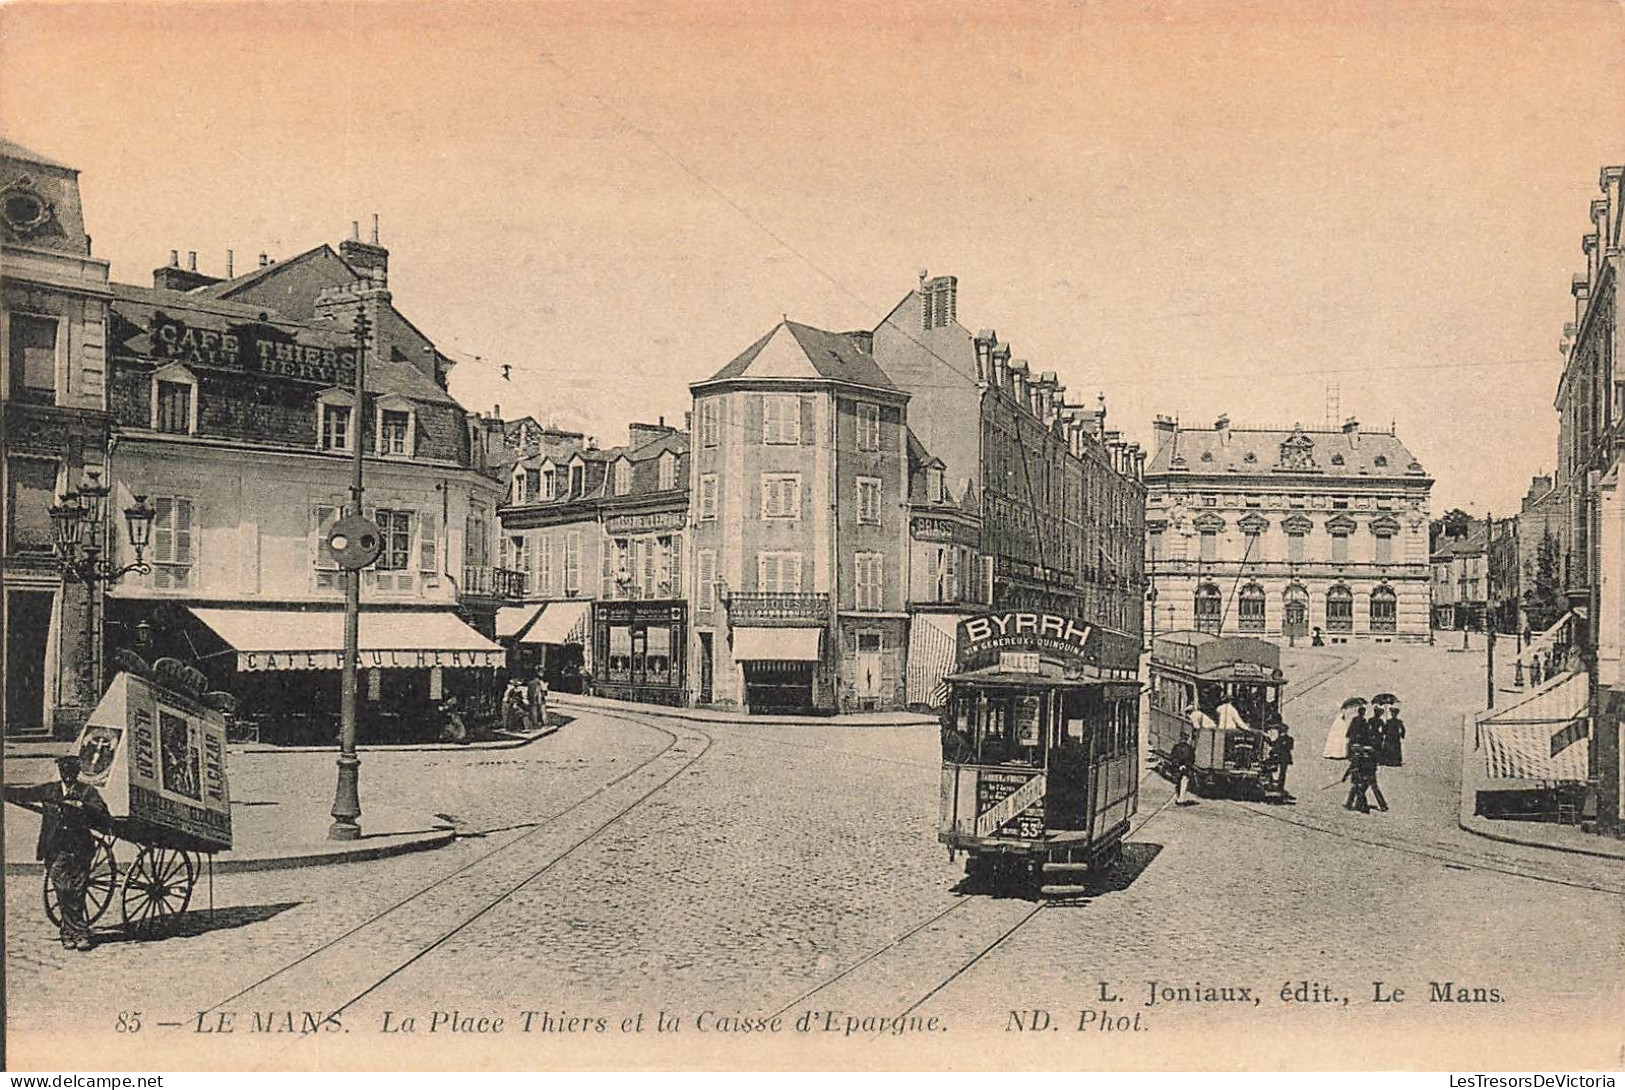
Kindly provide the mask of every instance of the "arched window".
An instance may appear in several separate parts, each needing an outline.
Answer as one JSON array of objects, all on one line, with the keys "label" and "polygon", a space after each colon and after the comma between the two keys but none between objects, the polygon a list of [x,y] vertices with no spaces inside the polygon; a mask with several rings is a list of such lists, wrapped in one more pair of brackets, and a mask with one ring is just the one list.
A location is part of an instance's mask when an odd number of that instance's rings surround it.
[{"label": "arched window", "polygon": [[1395,590],[1388,586],[1379,586],[1373,589],[1370,598],[1370,630],[1375,633],[1393,633],[1397,631],[1397,603]]},{"label": "arched window", "polygon": [[1300,584],[1292,584],[1284,590],[1284,617],[1283,624],[1284,634],[1291,636],[1307,636],[1309,631],[1308,620],[1309,595],[1307,589]]},{"label": "arched window", "polygon": [[1222,597],[1217,585],[1205,583],[1198,586],[1195,595],[1195,616],[1196,626],[1199,631],[1218,634],[1222,619]]},{"label": "arched window", "polygon": [[1339,584],[1332,586],[1326,593],[1326,626],[1329,631],[1335,633],[1351,633],[1353,629],[1353,593],[1347,586]]},{"label": "arched window", "polygon": [[1266,631],[1266,618],[1265,595],[1263,587],[1255,583],[1249,583],[1240,589],[1238,601],[1238,612],[1239,628],[1241,632],[1260,633]]}]

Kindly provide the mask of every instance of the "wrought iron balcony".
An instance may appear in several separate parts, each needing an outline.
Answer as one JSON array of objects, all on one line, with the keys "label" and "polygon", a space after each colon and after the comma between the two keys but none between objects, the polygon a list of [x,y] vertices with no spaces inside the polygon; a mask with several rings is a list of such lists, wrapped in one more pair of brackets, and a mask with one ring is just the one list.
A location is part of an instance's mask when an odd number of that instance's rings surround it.
[{"label": "wrought iron balcony", "polygon": [[527,573],[498,567],[464,565],[461,592],[463,597],[495,599],[522,599],[527,590]]},{"label": "wrought iron balcony", "polygon": [[830,616],[829,595],[808,593],[734,592],[726,600],[730,622],[736,626],[749,625],[825,624]]}]

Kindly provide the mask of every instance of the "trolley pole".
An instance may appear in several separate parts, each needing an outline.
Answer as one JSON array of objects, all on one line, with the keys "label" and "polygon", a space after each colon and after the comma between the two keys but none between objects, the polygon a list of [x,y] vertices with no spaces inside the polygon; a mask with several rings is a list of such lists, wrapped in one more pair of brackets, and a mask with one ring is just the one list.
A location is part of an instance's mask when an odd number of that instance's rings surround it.
[{"label": "trolley pole", "polygon": [[[334,820],[328,831],[329,840],[350,841],[360,838],[359,759],[356,749],[356,730],[359,641],[359,622],[361,571],[353,568],[346,571],[345,595],[344,651],[341,680],[341,731],[335,795],[331,815]],[[354,324],[356,346],[354,401],[350,423],[353,452],[350,515],[363,518],[363,481],[364,463],[363,442],[365,353],[369,332],[369,321],[365,311],[365,300],[360,300]]]},{"label": "trolley pole", "polygon": [[1486,551],[1485,555],[1486,595],[1485,611],[1487,708],[1493,709],[1495,705],[1495,665],[1496,625],[1494,596],[1490,588],[1493,581],[1494,531],[1493,517],[1486,512]]}]

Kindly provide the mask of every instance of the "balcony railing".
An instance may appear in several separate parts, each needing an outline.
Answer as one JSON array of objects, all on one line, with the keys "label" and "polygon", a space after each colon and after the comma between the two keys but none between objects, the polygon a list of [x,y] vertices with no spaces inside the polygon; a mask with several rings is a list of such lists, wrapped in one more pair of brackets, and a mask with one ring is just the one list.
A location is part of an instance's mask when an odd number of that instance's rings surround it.
[{"label": "balcony railing", "polygon": [[527,591],[527,577],[525,572],[486,566],[464,566],[461,594],[466,597],[477,597],[499,599],[522,599]]},{"label": "balcony railing", "polygon": [[808,623],[826,624],[830,614],[829,595],[806,593],[735,592],[727,600],[729,618],[734,625]]}]

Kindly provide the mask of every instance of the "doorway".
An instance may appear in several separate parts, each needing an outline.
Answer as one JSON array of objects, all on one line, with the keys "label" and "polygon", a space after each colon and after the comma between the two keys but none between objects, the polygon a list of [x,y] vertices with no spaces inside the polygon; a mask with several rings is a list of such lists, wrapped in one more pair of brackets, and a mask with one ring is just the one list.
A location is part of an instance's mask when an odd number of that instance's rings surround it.
[{"label": "doorway", "polygon": [[5,598],[6,674],[5,732],[7,738],[49,737],[51,727],[45,722],[46,654],[55,594],[51,591],[11,590]]},{"label": "doorway", "polygon": [[856,680],[856,696],[860,710],[876,710],[879,706],[882,694],[882,673],[881,634],[876,632],[862,632],[857,635],[857,648],[854,661]]},{"label": "doorway", "polygon": [[709,632],[698,632],[700,649],[698,704],[711,704],[713,697],[713,634]]}]

